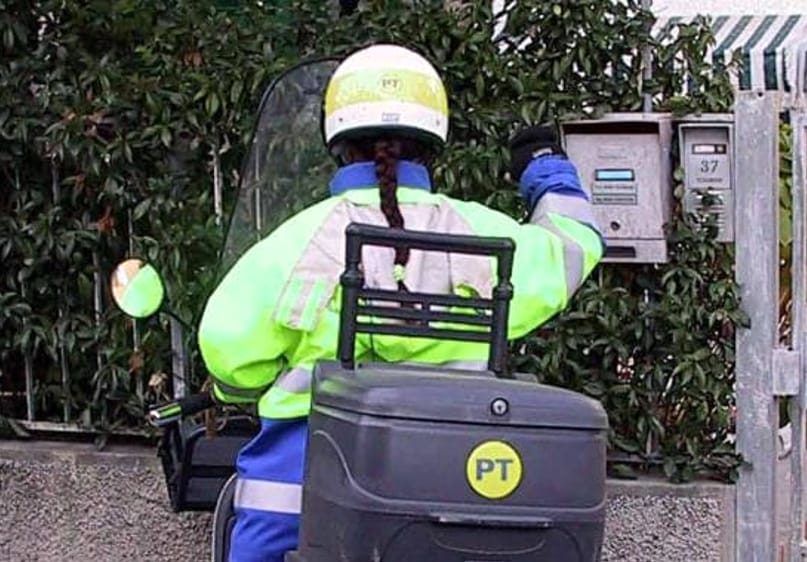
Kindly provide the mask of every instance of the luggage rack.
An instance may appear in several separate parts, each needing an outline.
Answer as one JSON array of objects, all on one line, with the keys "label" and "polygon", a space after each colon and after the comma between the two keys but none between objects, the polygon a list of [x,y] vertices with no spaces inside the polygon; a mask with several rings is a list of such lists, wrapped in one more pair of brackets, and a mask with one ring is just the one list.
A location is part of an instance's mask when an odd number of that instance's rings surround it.
[{"label": "luggage rack", "polygon": [[[507,371],[507,331],[510,301],[513,295],[511,280],[515,243],[511,238],[475,236],[412,231],[354,223],[346,227],[346,267],[341,277],[342,295],[338,349],[337,355],[344,368],[355,369],[355,340],[358,333],[402,336],[459,341],[489,343],[488,369],[501,378],[513,378]],[[405,247],[419,250],[495,257],[497,282],[492,291],[492,298],[468,297],[367,288],[361,266],[362,250],[364,246],[376,246],[392,248]],[[403,322],[376,323],[359,320],[360,316]],[[433,322],[446,323],[459,327],[432,327]],[[399,307],[369,304],[375,302],[393,303],[403,305]],[[456,312],[456,308],[474,309],[476,313]],[[434,307],[441,307],[448,310],[435,310]]]}]

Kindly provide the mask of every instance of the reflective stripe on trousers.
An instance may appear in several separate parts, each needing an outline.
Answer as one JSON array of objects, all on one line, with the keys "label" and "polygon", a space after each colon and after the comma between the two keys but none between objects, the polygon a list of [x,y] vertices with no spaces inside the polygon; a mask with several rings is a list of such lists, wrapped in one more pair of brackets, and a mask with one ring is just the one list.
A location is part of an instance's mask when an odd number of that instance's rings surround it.
[{"label": "reflective stripe on trousers", "polygon": [[286,553],[297,548],[302,495],[303,468],[307,436],[307,423],[305,417],[291,420],[261,420],[261,430],[239,453],[236,465],[238,477],[234,499],[235,523],[231,538],[230,562],[283,562]]},{"label": "reflective stripe on trousers", "polygon": [[297,514],[301,513],[302,499],[302,485],[243,478],[239,477],[236,482],[234,501],[234,506],[238,508],[253,509],[278,513]]}]

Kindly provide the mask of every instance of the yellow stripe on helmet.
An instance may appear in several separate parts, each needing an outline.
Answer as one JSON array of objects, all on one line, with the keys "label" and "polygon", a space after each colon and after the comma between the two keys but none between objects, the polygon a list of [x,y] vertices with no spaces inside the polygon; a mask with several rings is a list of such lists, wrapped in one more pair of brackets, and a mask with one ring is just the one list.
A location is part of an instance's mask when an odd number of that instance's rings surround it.
[{"label": "yellow stripe on helmet", "polygon": [[325,113],[326,117],[343,108],[362,103],[391,101],[417,104],[437,112],[444,116],[448,116],[448,107],[445,89],[439,79],[415,71],[405,70],[369,69],[333,78],[327,89],[325,103]]}]

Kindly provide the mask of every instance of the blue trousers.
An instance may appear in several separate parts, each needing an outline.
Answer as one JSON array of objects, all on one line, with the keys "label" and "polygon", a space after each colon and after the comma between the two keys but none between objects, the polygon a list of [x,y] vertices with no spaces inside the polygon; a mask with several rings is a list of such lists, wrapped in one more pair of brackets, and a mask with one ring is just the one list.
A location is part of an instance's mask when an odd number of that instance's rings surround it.
[{"label": "blue trousers", "polygon": [[303,472],[307,434],[307,419],[290,420],[262,420],[261,431],[239,453],[236,466],[238,478],[235,497],[236,520],[231,539],[230,562],[283,562],[285,553],[297,547],[301,505]]}]

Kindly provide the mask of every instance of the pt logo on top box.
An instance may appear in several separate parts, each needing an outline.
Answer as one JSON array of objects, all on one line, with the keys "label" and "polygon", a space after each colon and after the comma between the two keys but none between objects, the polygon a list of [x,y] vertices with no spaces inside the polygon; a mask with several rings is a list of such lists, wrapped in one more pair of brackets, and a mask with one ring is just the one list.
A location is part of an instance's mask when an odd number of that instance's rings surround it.
[{"label": "pt logo on top box", "polygon": [[523,465],[518,451],[511,445],[503,441],[491,440],[477,445],[468,456],[466,464],[466,478],[473,491],[479,495],[487,499],[497,500],[506,498],[516,490],[521,482],[523,474]]}]

